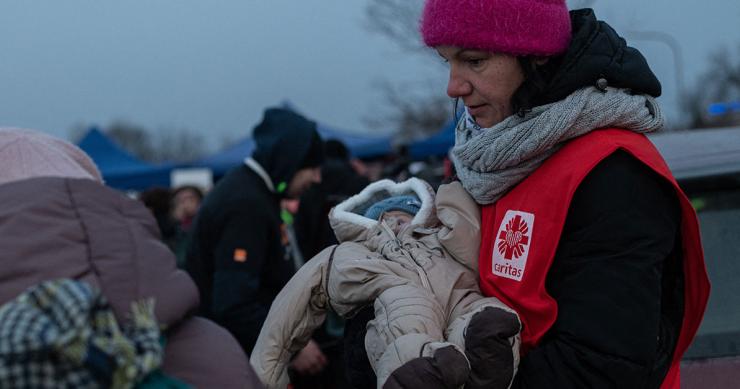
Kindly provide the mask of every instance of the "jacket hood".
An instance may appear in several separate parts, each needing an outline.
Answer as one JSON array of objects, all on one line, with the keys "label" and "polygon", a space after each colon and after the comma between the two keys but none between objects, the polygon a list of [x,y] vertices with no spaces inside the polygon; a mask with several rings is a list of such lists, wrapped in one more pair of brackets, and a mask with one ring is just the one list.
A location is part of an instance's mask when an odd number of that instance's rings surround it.
[{"label": "jacket hood", "polygon": [[412,178],[403,182],[399,183],[386,179],[378,181],[369,185],[358,194],[347,199],[333,208],[329,215],[330,223],[339,242],[353,241],[358,242],[366,240],[368,234],[378,225],[378,221],[363,216],[368,209],[377,202],[390,197],[402,195],[415,195],[421,202],[421,206],[411,222],[411,226],[432,227],[438,225],[438,220],[436,216],[434,201],[434,191],[428,183],[416,178]]},{"label": "jacket hood", "polygon": [[78,147],[68,142],[35,130],[12,128],[0,128],[0,180],[0,184],[36,177],[69,177],[86,178],[103,182],[100,171],[87,154]]},{"label": "jacket hood", "polygon": [[198,306],[198,294],[194,284],[186,273],[176,268],[174,255],[160,240],[156,223],[151,213],[143,204],[89,179],[50,177],[23,180],[0,185],[0,254],[0,305],[8,302],[26,289],[43,281],[64,278],[85,281],[102,292],[109,302],[118,320],[123,321],[130,319],[132,302],[151,297],[155,299],[155,314],[160,324],[167,326],[177,323]]},{"label": "jacket hood", "polygon": [[292,111],[279,108],[270,108],[265,111],[263,119],[254,129],[252,136],[256,144],[256,148],[251,157],[259,163],[270,177],[278,192],[282,193],[285,187],[291,180],[297,171],[306,166],[319,166],[323,160],[323,151],[320,137],[316,129],[316,123]]},{"label": "jacket hood", "polygon": [[527,109],[561,100],[577,90],[587,86],[596,86],[598,80],[602,78],[607,81],[608,86],[629,89],[636,94],[646,94],[656,97],[661,95],[661,85],[642,54],[636,49],[627,45],[625,39],[619,36],[615,30],[605,22],[597,20],[592,9],[571,10],[572,40],[567,50],[562,56],[550,57],[548,62],[533,71],[524,65],[526,79],[513,98],[514,107]]}]

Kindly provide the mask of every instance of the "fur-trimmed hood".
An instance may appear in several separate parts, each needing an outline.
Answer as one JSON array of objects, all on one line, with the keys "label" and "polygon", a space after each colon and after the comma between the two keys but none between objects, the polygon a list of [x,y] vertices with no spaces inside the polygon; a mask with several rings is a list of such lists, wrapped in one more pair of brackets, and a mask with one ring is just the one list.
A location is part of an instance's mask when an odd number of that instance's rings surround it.
[{"label": "fur-trimmed hood", "polygon": [[435,207],[435,196],[432,187],[421,179],[411,178],[403,182],[397,183],[388,179],[381,180],[369,185],[358,194],[344,201],[333,208],[329,216],[331,225],[337,238],[340,243],[349,241],[360,242],[365,241],[370,233],[379,225],[378,221],[363,216],[369,207],[377,202],[390,197],[401,195],[415,195],[421,202],[421,207],[411,222],[412,226],[428,228],[436,226],[439,222],[436,216]]}]

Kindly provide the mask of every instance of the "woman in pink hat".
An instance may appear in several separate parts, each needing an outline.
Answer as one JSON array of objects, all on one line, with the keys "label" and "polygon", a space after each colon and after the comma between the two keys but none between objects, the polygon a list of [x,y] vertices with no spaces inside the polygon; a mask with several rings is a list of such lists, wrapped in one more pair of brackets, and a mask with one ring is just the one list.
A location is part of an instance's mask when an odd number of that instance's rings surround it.
[{"label": "woman in pink hat", "polygon": [[[680,358],[692,340],[703,315],[709,289],[695,213],[658,152],[643,134],[660,130],[665,120],[656,99],[662,88],[643,56],[589,9],[568,11],[564,0],[426,0],[421,23],[422,38],[449,66],[448,95],[466,107],[456,129],[456,140],[451,155],[460,182],[481,207],[481,242],[478,261],[481,290],[514,308],[523,321],[521,358],[512,388],[678,387]],[[472,369],[465,388],[487,388],[498,373],[474,363],[500,340],[492,336],[489,349],[479,338],[474,347],[465,347]]]},{"label": "woman in pink hat", "polygon": [[452,157],[460,182],[481,207],[480,283],[484,294],[497,297],[520,313],[522,320],[522,358],[513,387],[679,387],[679,361],[692,339],[702,318],[709,290],[695,213],[657,151],[644,134],[662,129],[664,118],[656,99],[662,88],[643,56],[589,9],[568,11],[564,0],[427,0],[421,22],[422,39],[449,64],[448,95],[466,105],[458,125]]}]

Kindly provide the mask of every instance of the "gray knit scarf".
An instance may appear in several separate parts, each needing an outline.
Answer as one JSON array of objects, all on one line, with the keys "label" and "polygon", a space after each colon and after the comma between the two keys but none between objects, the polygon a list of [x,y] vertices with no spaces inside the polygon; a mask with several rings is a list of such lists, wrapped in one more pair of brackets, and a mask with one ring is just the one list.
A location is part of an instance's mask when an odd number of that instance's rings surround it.
[{"label": "gray knit scarf", "polygon": [[467,113],[457,124],[455,144],[451,154],[458,176],[467,192],[481,205],[492,204],[537,168],[567,141],[596,129],[614,127],[641,133],[657,131],[663,127],[664,117],[655,99],[647,95],[632,95],[626,90],[608,87],[604,92],[592,86],[578,90],[561,101],[535,108],[523,117],[514,115],[490,128],[481,129]]}]

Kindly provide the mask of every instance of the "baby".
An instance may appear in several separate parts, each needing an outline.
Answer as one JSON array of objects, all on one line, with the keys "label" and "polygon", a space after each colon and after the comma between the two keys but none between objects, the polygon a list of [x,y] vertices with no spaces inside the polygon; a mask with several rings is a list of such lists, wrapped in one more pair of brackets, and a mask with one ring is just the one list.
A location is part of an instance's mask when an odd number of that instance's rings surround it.
[{"label": "baby", "polygon": [[273,303],[250,359],[259,376],[268,388],[284,388],[288,382],[287,366],[292,356],[308,342],[313,331],[322,324],[328,308],[345,317],[351,317],[367,304],[373,304],[376,317],[367,324],[365,348],[377,378],[377,387],[392,388],[422,387],[426,388],[507,388],[518,366],[519,333],[521,325],[515,312],[495,298],[483,298],[477,285],[477,262],[479,241],[479,209],[459,183],[443,185],[435,198],[433,190],[423,181],[413,178],[400,184],[386,179],[371,184],[360,193],[337,205],[330,214],[331,225],[340,243],[324,250],[302,267],[283,289]]}]

